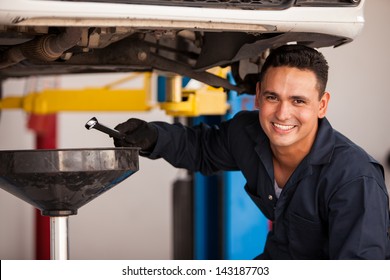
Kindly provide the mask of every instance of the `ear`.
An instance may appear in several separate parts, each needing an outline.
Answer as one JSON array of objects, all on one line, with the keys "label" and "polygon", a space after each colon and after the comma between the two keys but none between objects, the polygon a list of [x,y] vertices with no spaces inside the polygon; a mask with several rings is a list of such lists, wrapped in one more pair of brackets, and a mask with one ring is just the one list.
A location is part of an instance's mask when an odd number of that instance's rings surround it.
[{"label": "ear", "polygon": [[260,109],[260,101],[261,87],[261,83],[259,82],[257,82],[256,87],[256,92],[255,103],[255,107],[256,109]]},{"label": "ear", "polygon": [[321,98],[319,105],[318,118],[324,118],[326,114],[330,98],[330,94],[329,92],[325,92]]}]

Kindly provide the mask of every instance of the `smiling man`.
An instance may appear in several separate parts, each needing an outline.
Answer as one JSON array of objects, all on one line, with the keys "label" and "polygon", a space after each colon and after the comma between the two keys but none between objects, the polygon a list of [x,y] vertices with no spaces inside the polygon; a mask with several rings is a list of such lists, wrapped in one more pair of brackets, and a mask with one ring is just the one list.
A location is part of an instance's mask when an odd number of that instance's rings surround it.
[{"label": "smiling man", "polygon": [[[262,76],[262,80],[257,86],[256,104],[259,109],[259,119],[261,126],[268,137],[273,155],[273,164],[275,180],[280,188],[282,188],[292,173],[309,152],[314,142],[318,128],[318,119],[323,118],[325,115],[329,99],[329,93],[324,92],[323,81],[321,83],[317,82],[316,74],[312,70],[295,68],[288,66],[271,67],[267,70],[267,74]],[[327,68],[327,64],[320,64],[323,72]]]},{"label": "smiling man", "polygon": [[256,94],[256,111],[242,111],[231,119],[213,127],[203,124],[194,127],[158,122],[147,123],[137,119],[131,119],[115,127],[121,132],[126,134],[126,139],[114,141],[116,146],[140,146],[142,154],[152,159],[163,158],[175,166],[201,172],[207,175],[223,170],[241,170],[247,181],[245,188],[248,194],[263,213],[272,223],[272,229],[268,235],[264,251],[257,259],[384,259],[390,257],[389,220],[389,203],[382,166],[362,149],[331,127],[325,116],[331,95],[325,91],[328,74],[328,65],[322,54],[311,48],[298,45],[287,45],[275,49],[267,58],[262,68]]}]

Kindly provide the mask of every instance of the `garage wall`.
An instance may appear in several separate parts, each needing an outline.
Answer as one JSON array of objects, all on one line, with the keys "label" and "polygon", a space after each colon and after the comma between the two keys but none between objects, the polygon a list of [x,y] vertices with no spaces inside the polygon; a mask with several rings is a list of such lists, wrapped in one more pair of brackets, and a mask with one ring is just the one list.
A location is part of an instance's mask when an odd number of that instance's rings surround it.
[{"label": "garage wall", "polygon": [[[388,13],[390,9],[390,1],[380,0],[376,1],[366,1],[365,17],[366,23],[362,33],[353,43],[334,49],[330,47],[322,52],[328,59],[330,67],[330,73],[328,90],[332,93],[328,116],[334,127],[355,142],[367,150],[371,155],[382,163],[386,163],[386,158],[390,151],[390,127],[389,123],[390,115],[390,91],[388,87],[390,58],[388,49],[390,39],[384,31],[384,27],[390,24]],[[387,186],[390,187],[390,171],[388,166],[386,170]]]},{"label": "garage wall", "polygon": [[[172,258],[171,221],[171,184],[179,171],[160,160],[153,161],[140,158],[140,171],[116,187],[80,209],[78,215],[70,217],[70,258],[75,259],[168,259]],[[330,48],[322,50],[330,63],[330,77],[328,89],[332,93],[328,117],[335,128],[363,147],[383,164],[390,149],[389,109],[390,97],[388,86],[388,67],[390,60],[387,50],[390,40],[383,32],[390,23],[387,13],[390,9],[390,2],[386,0],[366,1],[366,25],[361,35],[354,42],[336,49]],[[33,240],[33,210],[30,206],[0,189],[0,259],[32,259],[34,255]],[[109,126],[114,126],[131,116],[149,120],[172,120],[161,111],[155,110],[148,113],[60,113],[59,118],[59,148],[113,147],[110,139],[98,131],[86,131],[84,124],[90,117],[95,116],[103,123]],[[20,111],[3,111],[0,120],[0,149],[26,149],[34,147],[34,135],[26,129],[26,114]],[[113,76],[84,76],[62,77],[59,82],[62,87],[98,86],[114,80]],[[25,92],[26,80],[7,80],[3,87],[5,95],[13,93],[19,94]],[[390,174],[389,168],[386,168],[388,179]]]}]

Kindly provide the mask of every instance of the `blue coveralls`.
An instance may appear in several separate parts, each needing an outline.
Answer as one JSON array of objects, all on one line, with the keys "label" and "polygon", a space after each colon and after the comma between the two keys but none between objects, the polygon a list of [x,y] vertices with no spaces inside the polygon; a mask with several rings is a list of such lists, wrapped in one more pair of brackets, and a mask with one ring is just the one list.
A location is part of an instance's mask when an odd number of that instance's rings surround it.
[{"label": "blue coveralls", "polygon": [[338,132],[333,129],[327,119],[319,119],[319,128],[315,142],[310,152],[298,166],[285,185],[279,199],[275,196],[272,157],[269,141],[259,123],[257,111],[242,111],[233,118],[216,126],[210,127],[204,124],[191,128],[178,124],[172,125],[161,122],[151,122],[159,131],[157,143],[152,153],[147,156],[152,159],[163,158],[176,167],[209,174],[222,170],[241,170],[247,181],[245,188],[248,194],[267,218],[272,221],[273,228],[268,235],[264,251],[258,259],[383,259],[390,257],[389,218],[389,201],[384,179],[383,167],[362,149]]}]

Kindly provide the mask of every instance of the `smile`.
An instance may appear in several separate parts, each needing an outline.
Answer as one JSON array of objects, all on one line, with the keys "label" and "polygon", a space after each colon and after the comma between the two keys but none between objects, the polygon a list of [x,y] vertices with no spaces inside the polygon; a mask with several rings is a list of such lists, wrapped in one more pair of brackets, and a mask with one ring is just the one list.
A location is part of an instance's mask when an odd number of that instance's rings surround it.
[{"label": "smile", "polygon": [[286,131],[293,129],[296,126],[292,125],[284,125],[276,123],[272,123],[272,125],[281,130]]}]

